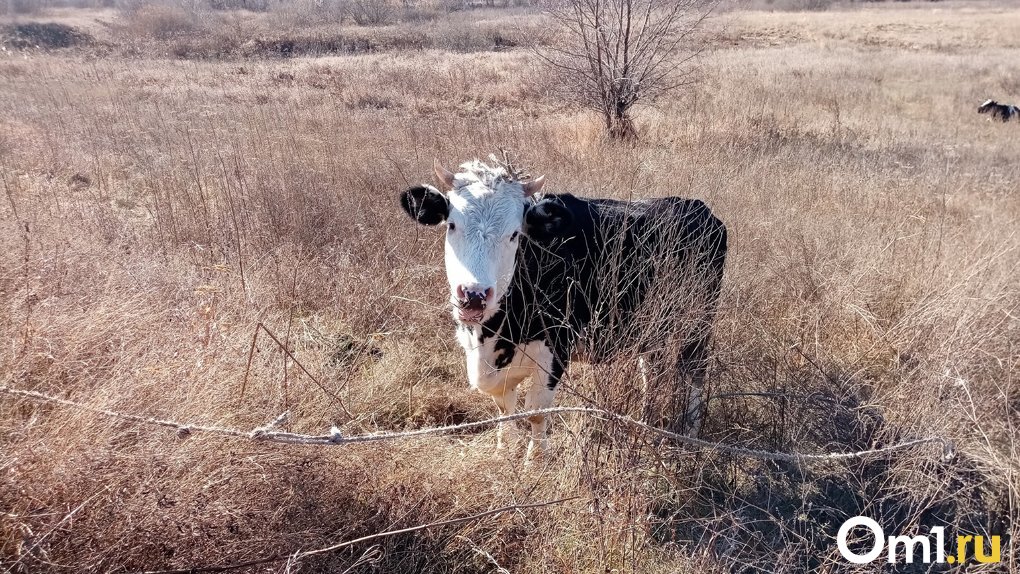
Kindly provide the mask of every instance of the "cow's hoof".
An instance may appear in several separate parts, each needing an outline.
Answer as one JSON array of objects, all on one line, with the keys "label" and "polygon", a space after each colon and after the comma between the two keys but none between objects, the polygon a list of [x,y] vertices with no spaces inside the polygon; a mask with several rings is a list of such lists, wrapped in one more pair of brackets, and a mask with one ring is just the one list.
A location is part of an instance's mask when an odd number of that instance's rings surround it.
[{"label": "cow's hoof", "polygon": [[688,438],[696,439],[700,438],[702,423],[701,419],[699,418],[688,423],[683,430],[682,434]]},{"label": "cow's hoof", "polygon": [[545,460],[547,457],[548,446],[545,440],[536,443],[536,441],[531,440],[528,445],[524,461],[524,466],[532,466],[536,461],[540,462]]}]

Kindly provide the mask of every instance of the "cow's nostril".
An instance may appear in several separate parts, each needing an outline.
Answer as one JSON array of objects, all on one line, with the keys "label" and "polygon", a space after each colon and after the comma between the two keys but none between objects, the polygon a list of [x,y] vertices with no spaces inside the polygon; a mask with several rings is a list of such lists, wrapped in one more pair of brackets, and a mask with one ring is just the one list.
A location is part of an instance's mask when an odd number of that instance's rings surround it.
[{"label": "cow's nostril", "polygon": [[458,285],[455,289],[455,293],[458,307],[463,310],[480,312],[485,310],[494,298],[494,288],[490,287],[482,287],[469,284],[465,285]]}]

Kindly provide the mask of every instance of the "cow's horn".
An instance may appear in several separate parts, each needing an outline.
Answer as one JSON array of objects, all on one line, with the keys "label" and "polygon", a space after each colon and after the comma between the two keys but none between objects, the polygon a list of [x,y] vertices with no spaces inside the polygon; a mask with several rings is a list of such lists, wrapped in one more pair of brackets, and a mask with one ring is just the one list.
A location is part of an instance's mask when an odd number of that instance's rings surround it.
[{"label": "cow's horn", "polygon": [[434,168],[437,179],[448,187],[453,188],[454,174],[442,166],[436,158],[434,161]]},{"label": "cow's horn", "polygon": [[532,196],[537,193],[541,190],[544,184],[545,175],[542,175],[531,181],[525,183],[523,187],[525,196],[528,197]]}]

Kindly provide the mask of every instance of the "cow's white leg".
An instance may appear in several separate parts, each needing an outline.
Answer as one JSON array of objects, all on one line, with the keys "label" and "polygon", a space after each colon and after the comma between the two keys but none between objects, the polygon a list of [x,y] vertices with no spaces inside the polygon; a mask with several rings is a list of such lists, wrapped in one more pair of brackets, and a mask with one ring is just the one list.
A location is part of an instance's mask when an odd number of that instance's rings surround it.
[{"label": "cow's white leg", "polygon": [[708,365],[708,354],[709,338],[705,337],[689,346],[684,351],[683,359],[686,364],[686,368],[690,374],[691,384],[688,395],[687,408],[685,415],[685,434],[690,437],[698,437],[703,421],[705,408],[703,399],[705,378]]},{"label": "cow's white leg", "polygon": [[650,378],[651,374],[646,360],[644,356],[639,356],[637,364],[643,387],[642,390],[642,394],[646,397],[650,390]]},{"label": "cow's white leg", "polygon": [[[513,415],[516,411],[518,392],[515,385],[513,388],[504,388],[503,391],[491,395],[502,416]],[[509,427],[511,430],[515,427],[513,422],[500,422],[497,428],[497,449],[503,449],[505,445],[506,432]]]},{"label": "cow's white leg", "polygon": [[[480,341],[475,330],[462,327],[458,329],[458,336],[466,354],[466,363],[470,386],[491,397],[498,408],[501,415],[511,415],[516,412],[518,395],[517,386],[532,373],[532,365],[521,365],[523,357],[517,357],[516,350],[509,365],[499,368],[494,365],[500,364],[500,353],[495,349],[496,337],[490,337],[484,342]],[[514,422],[499,424],[497,428],[497,449],[501,449],[505,446],[508,430],[512,431],[515,427]]]},{"label": "cow's white leg", "polygon": [[[662,384],[661,377],[663,376],[661,364],[662,358],[660,353],[654,351],[639,355],[637,363],[638,371],[642,385],[642,420],[646,423],[656,426],[662,425],[661,406],[662,399],[659,395]],[[656,435],[651,438],[652,444],[657,446],[663,439]]]},{"label": "cow's white leg", "polygon": [[[536,374],[532,384],[525,397],[525,407],[526,411],[545,409],[552,406],[555,398],[555,390],[548,389],[548,377]],[[547,430],[548,426],[548,415],[533,415],[528,419],[531,424],[531,437],[527,452],[527,460],[531,460],[534,456],[544,454],[548,448]]]},{"label": "cow's white leg", "polygon": [[[687,436],[695,437],[699,435],[704,416],[704,387],[707,364],[708,338],[703,338],[687,345],[677,359],[674,372],[664,368],[662,352],[651,352],[638,358],[638,372],[644,388],[643,418],[646,423],[664,427],[673,432],[681,432]],[[682,383],[689,380],[685,407],[682,401]],[[667,397],[661,394],[668,393]]]},{"label": "cow's white leg", "polygon": [[703,397],[703,375],[700,378],[693,381],[688,398],[688,404],[689,406],[686,417],[688,422],[686,432],[686,436],[696,438],[699,436],[703,419],[704,410]]},{"label": "cow's white leg", "polygon": [[[532,383],[525,397],[525,407],[527,411],[545,409],[553,406],[556,390],[564,371],[564,366],[560,360],[556,358],[546,342],[531,343],[528,349],[531,358],[535,365]],[[531,461],[535,456],[544,454],[548,448],[547,432],[548,428],[548,415],[535,415],[529,418],[532,432],[525,461]]]},{"label": "cow's white leg", "polygon": [[638,371],[643,387],[641,416],[644,422],[656,426],[662,426],[673,429],[677,423],[671,417],[680,417],[678,403],[673,394],[678,390],[675,386],[675,374],[666,368],[664,351],[654,349],[643,352],[638,359]]},{"label": "cow's white leg", "polygon": [[[529,370],[511,369],[503,369],[486,373],[476,378],[475,384],[479,390],[492,397],[502,416],[512,415],[516,412],[518,396],[518,385],[528,376]],[[515,422],[499,423],[497,430],[497,450],[505,447],[508,431],[512,434],[515,427]]]}]

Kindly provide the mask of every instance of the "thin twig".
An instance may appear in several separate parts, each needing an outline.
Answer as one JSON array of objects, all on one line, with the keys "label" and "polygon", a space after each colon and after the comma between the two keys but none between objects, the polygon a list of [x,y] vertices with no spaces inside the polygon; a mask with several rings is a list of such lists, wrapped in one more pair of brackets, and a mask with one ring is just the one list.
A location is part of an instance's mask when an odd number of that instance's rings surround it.
[{"label": "thin twig", "polygon": [[261,321],[256,327],[262,329],[266,334],[272,338],[281,349],[320,389],[336,402],[348,417],[350,419],[354,418],[353,414],[347,409],[338,395],[328,389],[313,375],[304,366],[291,352]]},{"label": "thin twig", "polygon": [[257,324],[255,330],[254,330],[247,360],[246,367],[240,391],[240,397],[243,398],[245,393],[246,388],[254,352],[256,348],[257,339],[259,331],[258,325]]}]

